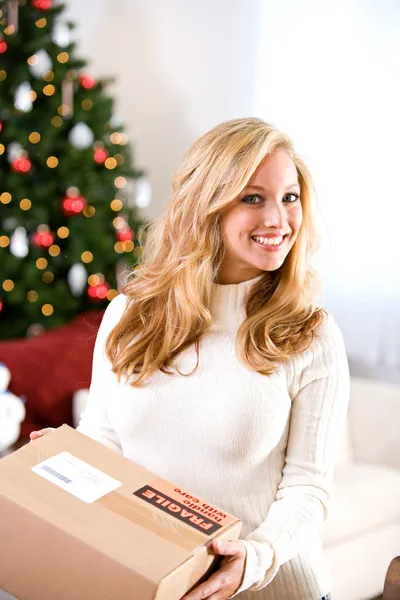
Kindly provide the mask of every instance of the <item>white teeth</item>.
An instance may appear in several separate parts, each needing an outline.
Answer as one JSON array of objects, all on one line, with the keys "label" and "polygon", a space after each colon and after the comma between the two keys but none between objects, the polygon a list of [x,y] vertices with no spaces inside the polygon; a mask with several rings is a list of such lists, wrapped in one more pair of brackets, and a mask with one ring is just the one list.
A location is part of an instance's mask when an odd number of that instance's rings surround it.
[{"label": "white teeth", "polygon": [[257,236],[253,236],[254,240],[265,245],[279,245],[283,240],[283,236],[281,236],[273,238],[266,238]]}]

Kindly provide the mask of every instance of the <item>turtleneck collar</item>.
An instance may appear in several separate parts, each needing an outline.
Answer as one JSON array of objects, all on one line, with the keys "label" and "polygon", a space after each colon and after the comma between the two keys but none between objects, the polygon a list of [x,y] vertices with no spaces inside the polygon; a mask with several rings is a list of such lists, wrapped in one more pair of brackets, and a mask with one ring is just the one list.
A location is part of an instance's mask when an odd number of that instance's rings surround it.
[{"label": "turtleneck collar", "polygon": [[211,312],[214,319],[210,330],[219,331],[223,331],[236,332],[243,321],[246,317],[245,306],[248,295],[253,286],[257,282],[263,277],[263,272],[262,274],[250,280],[235,284],[224,284],[213,283],[213,294],[211,306]]}]

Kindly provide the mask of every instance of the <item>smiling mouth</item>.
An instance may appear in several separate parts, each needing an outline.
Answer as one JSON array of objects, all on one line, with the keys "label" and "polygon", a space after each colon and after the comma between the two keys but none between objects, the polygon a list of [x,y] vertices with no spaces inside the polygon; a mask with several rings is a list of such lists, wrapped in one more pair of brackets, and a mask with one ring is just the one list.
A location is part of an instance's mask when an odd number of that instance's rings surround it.
[{"label": "smiling mouth", "polygon": [[270,250],[276,251],[281,248],[288,237],[288,233],[283,236],[278,236],[273,238],[269,238],[260,236],[252,236],[252,240],[258,245]]}]

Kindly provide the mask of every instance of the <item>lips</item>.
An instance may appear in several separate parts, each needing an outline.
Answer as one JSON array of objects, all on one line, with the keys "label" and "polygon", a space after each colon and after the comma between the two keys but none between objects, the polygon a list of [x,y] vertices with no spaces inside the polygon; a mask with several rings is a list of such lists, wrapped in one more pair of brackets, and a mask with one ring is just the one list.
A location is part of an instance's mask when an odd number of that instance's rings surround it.
[{"label": "lips", "polygon": [[[253,243],[257,245],[257,247],[266,252],[279,252],[286,242],[286,241],[288,237],[288,233],[283,236],[284,237],[280,236],[279,237],[274,239],[281,239],[280,243],[276,244],[272,244],[262,243],[261,241],[257,241],[257,239],[252,238]],[[258,238],[258,235],[254,237]]]}]

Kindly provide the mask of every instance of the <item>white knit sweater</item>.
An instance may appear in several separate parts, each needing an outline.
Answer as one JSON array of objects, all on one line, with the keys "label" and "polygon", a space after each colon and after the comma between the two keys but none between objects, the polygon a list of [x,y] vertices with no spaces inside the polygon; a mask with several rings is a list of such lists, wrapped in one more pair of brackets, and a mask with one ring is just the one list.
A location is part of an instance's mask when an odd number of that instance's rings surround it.
[{"label": "white knit sweater", "polygon": [[[235,356],[235,338],[238,327],[245,318],[244,305],[247,294],[258,278],[238,284],[214,286],[212,312],[214,319],[212,329],[201,338],[199,369],[189,377],[166,375],[157,370],[141,388],[134,388],[125,383],[118,384],[104,353],[105,338],[121,317],[126,304],[123,294],[115,298],[107,308],[96,341],[93,360],[93,371],[88,404],[77,429],[154,472],[240,518],[243,523],[241,538],[245,541],[247,552],[245,572],[241,587],[234,595],[243,600],[317,600],[331,591],[332,583],[319,536],[320,527],[326,514],[334,465],[337,459],[349,401],[349,374],[342,336],[331,316],[324,322],[309,349],[278,368],[272,376],[266,377],[244,367]],[[189,373],[197,362],[193,345],[179,355],[174,363],[182,373]]]}]

